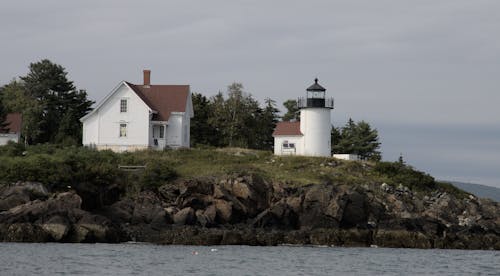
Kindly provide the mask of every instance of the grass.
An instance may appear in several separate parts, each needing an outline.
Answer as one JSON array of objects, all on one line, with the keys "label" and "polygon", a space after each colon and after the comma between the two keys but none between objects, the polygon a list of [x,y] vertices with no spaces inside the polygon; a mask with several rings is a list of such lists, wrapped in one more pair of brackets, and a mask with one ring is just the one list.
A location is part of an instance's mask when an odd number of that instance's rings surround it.
[{"label": "grass", "polygon": [[296,187],[309,184],[328,183],[347,185],[379,184],[386,183],[393,186],[401,184],[417,192],[426,192],[438,189],[454,194],[463,196],[468,195],[450,184],[437,182],[431,176],[402,164],[391,162],[369,162],[347,161],[324,157],[275,156],[271,152],[236,148],[211,149],[203,148],[157,151],[149,150],[117,154],[109,151],[96,151],[78,147],[62,147],[54,145],[41,145],[27,147],[12,144],[0,147],[0,180],[7,181],[27,180],[62,186],[69,185],[75,182],[90,182],[95,185],[104,185],[115,184],[120,181],[130,182],[130,176],[118,169],[118,165],[146,165],[146,169],[142,174],[132,176],[132,181],[136,188],[147,187],[153,188],[175,179],[188,179],[209,176],[221,176],[229,174],[257,174],[265,179]]}]

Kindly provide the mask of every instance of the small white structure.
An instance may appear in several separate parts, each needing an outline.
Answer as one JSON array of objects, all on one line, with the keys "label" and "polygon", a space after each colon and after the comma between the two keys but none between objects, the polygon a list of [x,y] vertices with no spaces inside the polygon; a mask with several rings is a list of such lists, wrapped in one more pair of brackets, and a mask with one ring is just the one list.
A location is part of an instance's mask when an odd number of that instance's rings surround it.
[{"label": "small white structure", "polygon": [[298,106],[300,110],[300,122],[279,122],[273,134],[274,140],[274,153],[277,155],[287,155],[322,156],[328,157],[331,156],[331,109],[333,109],[333,98],[325,98],[325,88],[318,84],[318,79],[315,79],[315,83],[307,89],[307,98],[298,98]]},{"label": "small white structure", "polygon": [[0,145],[5,145],[10,141],[17,143],[19,142],[21,133],[22,125],[22,115],[19,113],[8,113],[5,119],[5,126],[4,128],[0,128]]},{"label": "small white structure", "polygon": [[333,154],[333,157],[338,159],[352,161],[359,161],[360,159],[358,155],[354,154]]},{"label": "small white structure", "polygon": [[123,81],[118,84],[90,113],[80,119],[83,124],[83,145],[101,150],[108,149],[119,152],[151,148],[160,150],[168,147],[177,148],[190,146],[190,119],[194,116],[190,89],[190,85],[150,85],[150,70],[144,70],[144,81],[142,85],[138,85]]}]

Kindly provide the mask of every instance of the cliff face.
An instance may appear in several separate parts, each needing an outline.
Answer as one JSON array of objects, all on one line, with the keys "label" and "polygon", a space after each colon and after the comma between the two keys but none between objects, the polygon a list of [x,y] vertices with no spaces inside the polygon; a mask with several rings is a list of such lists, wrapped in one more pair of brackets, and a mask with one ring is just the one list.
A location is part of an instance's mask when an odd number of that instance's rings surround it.
[{"label": "cliff face", "polygon": [[[428,248],[500,249],[500,203],[469,196],[461,196],[438,189],[428,192],[418,192],[402,185],[392,185],[368,181],[359,185],[336,184],[330,181],[320,184],[314,184],[294,187],[278,181],[269,181],[256,174],[248,173],[239,173],[208,177],[197,177],[189,180],[181,179],[148,191],[142,191],[130,196],[113,197],[115,191],[110,188],[91,194],[71,190],[64,192],[50,193],[43,184],[23,182],[0,189],[0,241],[42,242],[49,241],[74,242],[105,242],[142,241],[167,244],[201,244],[206,245],[229,244],[266,245],[289,244],[303,244],[349,246],[366,246]],[[85,207],[85,201],[95,197],[106,198],[104,206]]]}]

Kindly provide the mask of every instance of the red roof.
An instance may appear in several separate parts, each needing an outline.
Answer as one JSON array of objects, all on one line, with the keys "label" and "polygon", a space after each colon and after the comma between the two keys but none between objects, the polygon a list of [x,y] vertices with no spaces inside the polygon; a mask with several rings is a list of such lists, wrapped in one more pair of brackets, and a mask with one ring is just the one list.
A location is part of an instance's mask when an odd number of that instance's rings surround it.
[{"label": "red roof", "polygon": [[127,82],[127,85],[131,87],[138,96],[153,110],[158,112],[153,118],[153,120],[164,121],[168,121],[171,112],[185,112],[189,93],[189,85],[136,85]]},{"label": "red roof", "polygon": [[10,113],[6,115],[6,121],[5,119],[6,126],[2,129],[0,129],[0,133],[19,133],[21,132],[22,122],[22,117],[21,113]]},{"label": "red roof", "polygon": [[300,130],[300,121],[290,122],[284,121],[286,122],[278,122],[275,129],[273,133],[273,136],[288,136],[299,135],[303,135]]}]

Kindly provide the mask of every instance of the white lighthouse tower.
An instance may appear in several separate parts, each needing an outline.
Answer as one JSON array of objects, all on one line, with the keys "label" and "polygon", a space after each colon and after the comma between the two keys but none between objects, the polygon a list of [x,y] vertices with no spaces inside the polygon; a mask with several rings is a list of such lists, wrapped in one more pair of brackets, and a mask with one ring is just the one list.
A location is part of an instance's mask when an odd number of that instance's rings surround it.
[{"label": "white lighthouse tower", "polygon": [[303,155],[312,156],[331,156],[331,109],[333,109],[333,98],[325,98],[326,89],[318,84],[318,79],[316,78],[314,84],[307,88],[307,94],[306,98],[298,98],[298,106],[300,110],[300,129],[303,134]]},{"label": "white lighthouse tower", "polygon": [[297,102],[300,113],[300,122],[279,122],[273,134],[275,140],[274,151],[276,155],[287,155],[322,156],[326,157],[331,156],[331,110],[334,106],[333,98],[325,98],[326,89],[318,84],[318,79],[316,78],[314,83],[306,89],[306,97],[300,97]]}]

